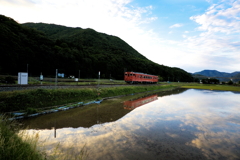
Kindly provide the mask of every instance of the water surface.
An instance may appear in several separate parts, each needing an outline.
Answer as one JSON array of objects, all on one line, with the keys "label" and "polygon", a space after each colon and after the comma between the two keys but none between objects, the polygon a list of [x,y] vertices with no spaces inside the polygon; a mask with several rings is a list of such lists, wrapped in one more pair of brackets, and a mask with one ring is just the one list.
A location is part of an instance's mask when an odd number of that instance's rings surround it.
[{"label": "water surface", "polygon": [[47,149],[51,150],[53,146],[59,143],[60,147],[68,149],[70,147],[77,151],[81,148],[87,149],[88,154],[86,159],[113,160],[127,159],[131,160],[138,159],[205,159],[226,159],[235,160],[240,159],[240,96],[239,92],[215,91],[190,89],[188,90],[177,90],[171,93],[166,92],[164,97],[162,93],[158,95],[151,95],[137,99],[136,96],[112,99],[104,101],[100,104],[94,104],[80,108],[33,118],[23,121],[24,124],[29,126],[29,132],[39,132],[40,140],[46,140]]}]

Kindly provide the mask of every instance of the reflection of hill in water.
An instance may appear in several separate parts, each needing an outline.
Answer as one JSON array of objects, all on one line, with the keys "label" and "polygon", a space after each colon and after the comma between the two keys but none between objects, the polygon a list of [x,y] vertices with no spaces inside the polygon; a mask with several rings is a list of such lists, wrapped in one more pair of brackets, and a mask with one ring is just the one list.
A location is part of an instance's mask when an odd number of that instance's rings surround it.
[{"label": "reflection of hill in water", "polygon": [[[23,120],[22,119],[22,123],[30,129],[50,129],[53,127],[57,128],[55,129],[61,128],[74,127],[72,128],[84,127],[88,128],[96,124],[116,121],[117,120],[121,118],[131,111],[132,110],[128,110],[124,109],[123,99],[111,99],[103,101],[101,104],[93,104],[78,108],[72,109],[65,111],[49,114],[36,117]],[[167,91],[161,92],[157,94],[160,97],[174,94],[178,94],[187,90],[188,89],[175,89],[177,90]],[[131,96],[123,98],[126,100],[126,99],[130,100],[132,98]],[[140,99],[146,99],[148,98],[140,97]],[[149,95],[145,97],[150,97],[153,95]]]},{"label": "reflection of hill in water", "polygon": [[104,101],[100,104],[93,104],[89,105],[79,108],[72,109],[55,113],[27,119],[23,121],[24,125],[29,126],[29,128],[38,129],[51,129],[52,127],[59,128],[74,127],[72,128],[85,127],[90,127],[96,124],[108,122],[115,121],[123,116],[129,112],[129,111],[123,109],[122,107],[122,103],[118,102],[113,102],[111,100],[107,101]]}]

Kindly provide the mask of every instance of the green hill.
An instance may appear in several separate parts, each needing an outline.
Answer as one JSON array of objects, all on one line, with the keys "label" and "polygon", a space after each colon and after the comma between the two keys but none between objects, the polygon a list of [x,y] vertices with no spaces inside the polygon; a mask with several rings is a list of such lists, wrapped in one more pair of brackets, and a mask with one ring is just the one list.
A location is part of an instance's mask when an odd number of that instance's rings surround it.
[{"label": "green hill", "polygon": [[133,71],[159,75],[165,80],[169,80],[182,81],[192,81],[192,75],[179,68],[165,66],[157,64],[149,60],[138,52],[124,41],[117,37],[97,32],[92,29],[72,28],[53,24],[33,23],[19,24],[12,19],[6,16],[0,15],[0,39],[1,37],[0,50],[1,55],[0,64],[0,74],[17,74],[17,72],[23,72],[27,71],[27,65],[29,74],[38,76],[41,72],[46,76],[55,75],[55,71],[57,68],[60,73],[65,73],[65,75],[73,75],[78,76],[79,70],[81,71],[81,78],[97,78],[98,74],[100,70],[102,78],[110,78],[123,79],[123,71]]}]

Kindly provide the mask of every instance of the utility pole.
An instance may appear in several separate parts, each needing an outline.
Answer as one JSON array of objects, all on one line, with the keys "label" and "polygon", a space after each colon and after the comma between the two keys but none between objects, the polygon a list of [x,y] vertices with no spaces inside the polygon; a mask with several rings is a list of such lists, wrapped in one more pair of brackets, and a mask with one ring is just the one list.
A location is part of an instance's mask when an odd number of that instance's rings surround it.
[{"label": "utility pole", "polygon": [[78,78],[77,84],[78,86],[78,82],[80,79],[80,71],[79,69]]},{"label": "utility pole", "polygon": [[58,69],[56,69],[56,73],[55,82],[55,86],[57,86],[57,81]]},{"label": "utility pole", "polygon": [[98,86],[99,88],[100,76],[100,70],[99,73],[99,77],[97,78],[99,78],[98,82]]}]

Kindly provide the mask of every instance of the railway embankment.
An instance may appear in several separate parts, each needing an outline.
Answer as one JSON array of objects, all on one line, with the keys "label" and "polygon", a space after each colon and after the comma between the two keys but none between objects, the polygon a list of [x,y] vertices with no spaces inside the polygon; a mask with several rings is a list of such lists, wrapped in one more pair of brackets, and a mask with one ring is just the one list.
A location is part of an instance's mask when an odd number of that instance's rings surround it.
[{"label": "railway embankment", "polygon": [[60,110],[64,110],[70,108],[78,107],[92,101],[100,100],[109,97],[124,95],[128,95],[130,94],[151,91],[171,89],[176,88],[171,85],[143,85],[129,86],[131,85],[123,86],[120,85],[116,86],[103,85],[100,87],[76,87],[70,86],[72,87],[58,88],[41,88],[21,90],[10,91],[6,91],[0,92],[0,109],[1,113],[25,113],[21,116],[28,115],[33,115],[40,112],[43,113],[50,113],[56,111],[56,109]]},{"label": "railway embankment", "polygon": [[9,91],[27,90],[42,89],[67,89],[71,88],[75,89],[80,88],[91,88],[102,87],[100,88],[110,87],[127,86],[129,85],[116,84],[112,84],[96,85],[98,84],[94,85],[88,84],[90,85],[0,85],[0,92]]}]

